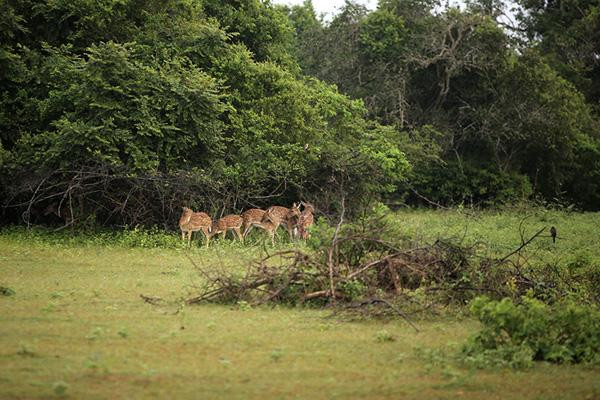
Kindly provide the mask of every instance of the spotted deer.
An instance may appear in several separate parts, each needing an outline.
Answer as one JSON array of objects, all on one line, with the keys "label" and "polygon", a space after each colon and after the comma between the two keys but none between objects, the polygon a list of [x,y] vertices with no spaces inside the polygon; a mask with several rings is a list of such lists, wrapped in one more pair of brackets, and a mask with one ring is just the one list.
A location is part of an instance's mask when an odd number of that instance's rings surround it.
[{"label": "spotted deer", "polygon": [[274,246],[275,245],[274,240],[275,232],[277,228],[277,227],[274,223],[269,220],[265,220],[260,223],[260,227],[265,230],[270,237],[271,238],[272,246]]},{"label": "spotted deer", "polygon": [[265,211],[261,209],[253,208],[254,209],[249,209],[245,211],[241,214],[243,221],[243,225],[244,229],[243,232],[243,236],[245,239],[252,227],[256,227],[263,228],[262,224],[262,220],[264,216]]},{"label": "spotted deer", "polygon": [[263,217],[262,222],[269,222],[273,223],[275,231],[281,224],[285,225],[285,226],[292,240],[294,239],[294,230],[296,229],[298,221],[300,217],[300,213],[299,206],[295,203],[293,203],[292,207],[288,208],[281,206],[272,206],[267,209]]},{"label": "spotted deer", "polygon": [[233,230],[241,242],[243,242],[243,237],[241,232],[241,228],[244,221],[242,217],[234,214],[230,214],[223,217],[216,221],[212,225],[212,229],[210,235],[211,237],[221,233],[223,239],[224,239],[228,230]]},{"label": "spotted deer", "polygon": [[298,225],[298,229],[300,238],[306,239],[310,238],[310,233],[308,229],[314,222],[314,208],[312,204],[302,202],[303,209],[299,218]]},{"label": "spotted deer", "polygon": [[204,234],[206,239],[206,246],[208,247],[212,225],[212,220],[210,216],[203,212],[195,212],[187,207],[182,207],[183,211],[179,221],[179,224],[182,236],[182,240],[185,240],[185,235],[187,232],[188,242],[188,246],[190,246],[193,232],[201,230]]}]

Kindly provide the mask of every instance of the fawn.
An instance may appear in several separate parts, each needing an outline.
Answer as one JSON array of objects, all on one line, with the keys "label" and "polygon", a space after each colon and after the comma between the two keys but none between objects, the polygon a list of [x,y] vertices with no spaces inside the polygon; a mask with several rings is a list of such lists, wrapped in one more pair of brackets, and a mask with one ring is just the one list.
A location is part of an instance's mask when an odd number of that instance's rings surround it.
[{"label": "fawn", "polygon": [[[275,230],[276,232],[277,227],[274,223],[269,220],[261,221],[260,226],[260,227],[266,231],[269,235],[271,238],[272,246],[276,245],[275,244],[274,241]],[[255,225],[258,226],[259,226],[259,225]]]},{"label": "fawn", "polygon": [[265,211],[261,209],[253,208],[254,209],[249,209],[243,212],[241,215],[243,219],[243,225],[244,229],[243,232],[243,236],[245,239],[250,230],[255,226],[263,229],[262,220],[264,216]]},{"label": "fawn", "polygon": [[179,221],[182,236],[182,240],[185,240],[185,233],[187,233],[188,239],[188,246],[192,245],[191,244],[192,233],[201,229],[206,238],[206,246],[208,247],[210,236],[212,221],[211,217],[207,214],[203,212],[195,212],[187,207],[182,207],[183,211]]},{"label": "fawn", "polygon": [[212,225],[212,229],[210,235],[211,237],[215,235],[220,233],[224,239],[228,230],[233,230],[241,242],[243,242],[243,237],[241,232],[241,228],[244,221],[242,217],[234,214],[230,214],[223,217],[216,221]]},{"label": "fawn", "polygon": [[314,212],[314,208],[312,204],[302,202],[303,207],[304,207],[299,218],[298,225],[299,235],[302,239],[306,239],[310,238],[310,234],[308,228],[314,223],[314,218],[313,214]]},{"label": "fawn", "polygon": [[267,209],[263,217],[262,221],[263,225],[266,222],[271,222],[274,226],[275,231],[281,224],[285,224],[287,230],[292,240],[294,239],[294,230],[296,229],[298,221],[300,217],[300,213],[299,206],[295,203],[293,203],[292,207],[288,208],[280,206],[272,206]]}]

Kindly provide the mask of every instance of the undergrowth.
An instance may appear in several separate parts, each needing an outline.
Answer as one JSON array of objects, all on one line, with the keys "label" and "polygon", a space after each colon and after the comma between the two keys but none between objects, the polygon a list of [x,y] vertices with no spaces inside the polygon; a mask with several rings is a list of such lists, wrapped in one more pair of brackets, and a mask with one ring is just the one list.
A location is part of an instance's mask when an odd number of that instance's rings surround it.
[{"label": "undergrowth", "polygon": [[482,324],[481,330],[470,338],[462,348],[461,359],[468,365],[478,367],[487,367],[496,366],[518,368],[532,367],[534,361],[546,361],[554,363],[579,363],[600,364],[600,311],[597,307],[581,305],[568,302],[549,305],[525,295],[519,302],[506,298],[499,300],[492,300],[486,297],[477,297],[471,304],[471,312]]},{"label": "undergrowth", "polygon": [[157,227],[149,229],[134,227],[126,227],[120,230],[90,229],[72,231],[68,229],[57,230],[41,227],[34,227],[28,228],[20,226],[9,226],[0,230],[0,236],[9,241],[25,241],[34,244],[63,247],[84,246],[108,246],[132,248],[169,248],[174,249],[186,247],[186,243],[182,241],[180,236],[172,232],[168,232]]}]

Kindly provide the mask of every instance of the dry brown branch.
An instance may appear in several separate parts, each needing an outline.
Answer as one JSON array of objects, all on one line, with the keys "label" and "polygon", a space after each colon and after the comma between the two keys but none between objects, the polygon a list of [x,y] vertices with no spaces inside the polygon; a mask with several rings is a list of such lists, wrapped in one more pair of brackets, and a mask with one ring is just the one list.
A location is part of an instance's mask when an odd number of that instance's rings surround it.
[{"label": "dry brown branch", "polygon": [[535,234],[526,241],[522,242],[522,244],[516,249],[512,251],[506,255],[498,261],[497,261],[496,265],[500,265],[503,263],[513,255],[518,253],[525,247],[530,243],[543,232],[546,230],[546,226],[542,228]]},{"label": "dry brown branch", "polygon": [[142,294],[140,294],[140,296],[144,301],[145,302],[154,305],[156,305],[162,302],[162,298],[158,297],[146,296]]}]

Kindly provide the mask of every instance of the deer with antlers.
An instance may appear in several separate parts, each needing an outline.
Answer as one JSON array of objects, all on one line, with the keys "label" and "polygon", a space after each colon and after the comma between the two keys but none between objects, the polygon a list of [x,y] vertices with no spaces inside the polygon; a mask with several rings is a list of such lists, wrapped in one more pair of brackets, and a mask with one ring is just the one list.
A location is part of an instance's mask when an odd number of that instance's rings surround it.
[{"label": "deer with antlers", "polygon": [[206,239],[206,246],[208,247],[212,225],[212,220],[210,216],[203,212],[195,212],[191,209],[187,207],[182,207],[183,211],[179,221],[179,224],[182,236],[182,240],[185,240],[186,232],[188,239],[188,246],[190,246],[193,232],[201,230],[204,234]]}]

